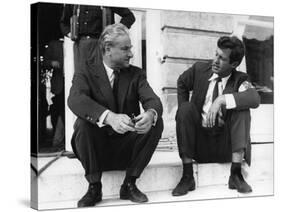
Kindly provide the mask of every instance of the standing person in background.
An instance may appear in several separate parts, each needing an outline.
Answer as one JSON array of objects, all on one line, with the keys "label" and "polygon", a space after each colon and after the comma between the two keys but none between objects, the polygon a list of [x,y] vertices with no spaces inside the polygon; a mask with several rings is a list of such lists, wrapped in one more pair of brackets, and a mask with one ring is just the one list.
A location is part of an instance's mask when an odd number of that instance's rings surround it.
[{"label": "standing person in background", "polygon": [[[249,165],[251,153],[250,128],[250,108],[255,108],[259,106],[260,98],[257,92],[248,80],[248,74],[235,70],[241,62],[244,56],[244,46],[241,40],[234,36],[233,37],[223,36],[218,40],[216,53],[214,59],[211,63],[196,63],[189,69],[179,76],[177,84],[178,86],[178,108],[176,116],[176,129],[179,154],[183,164],[183,174],[181,180],[172,192],[172,196],[178,196],[186,194],[195,189],[192,160],[194,159],[199,163],[215,163],[232,162],[228,185],[230,189],[235,189],[241,193],[247,193],[252,191],[251,187],[244,179],[241,170],[241,164],[244,158]],[[190,91],[192,91],[192,97],[190,98]]]},{"label": "standing person in background", "polygon": [[80,69],[85,63],[85,61],[92,57],[101,57],[100,53],[96,47],[100,36],[103,29],[106,25],[114,23],[114,14],[118,14],[121,18],[120,22],[128,28],[135,22],[135,18],[132,12],[127,8],[111,7],[107,7],[84,5],[77,5],[65,4],[60,22],[61,30],[64,36],[71,37],[71,25],[70,19],[74,14],[78,16],[77,33],[78,35],[75,41],[74,48],[74,62],[75,72]]},{"label": "standing person in background", "polygon": [[51,120],[54,130],[53,145],[60,146],[64,145],[64,141],[65,133],[64,129],[65,121],[65,113],[64,109],[65,103],[64,104],[65,99],[64,90],[64,72],[63,49],[63,39],[58,40],[53,40],[49,42],[47,47],[45,51],[43,64],[44,68],[50,71],[52,70],[51,81],[50,79],[51,89],[51,94],[54,95],[51,99],[52,103],[50,107]]}]

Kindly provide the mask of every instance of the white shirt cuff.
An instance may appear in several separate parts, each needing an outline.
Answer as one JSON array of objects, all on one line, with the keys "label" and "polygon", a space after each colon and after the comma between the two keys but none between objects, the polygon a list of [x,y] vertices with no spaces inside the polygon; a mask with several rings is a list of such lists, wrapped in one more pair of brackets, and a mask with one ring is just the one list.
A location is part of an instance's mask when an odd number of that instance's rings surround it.
[{"label": "white shirt cuff", "polygon": [[225,94],[224,97],[225,95],[226,105],[226,109],[232,109],[236,107],[236,104],[233,94]]},{"label": "white shirt cuff", "polygon": [[100,128],[105,126],[105,124],[103,124],[104,120],[109,112],[111,112],[109,110],[105,110],[99,118],[99,122],[98,120],[97,124]]}]

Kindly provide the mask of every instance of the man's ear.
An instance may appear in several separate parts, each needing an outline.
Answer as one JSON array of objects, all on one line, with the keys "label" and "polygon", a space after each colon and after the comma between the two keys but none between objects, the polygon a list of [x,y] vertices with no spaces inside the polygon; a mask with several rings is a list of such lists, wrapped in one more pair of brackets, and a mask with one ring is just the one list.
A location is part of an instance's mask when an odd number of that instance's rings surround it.
[{"label": "man's ear", "polygon": [[111,50],[111,48],[109,44],[106,44],[104,48],[105,50],[105,55],[106,55],[110,54]]},{"label": "man's ear", "polygon": [[231,64],[232,68],[235,68],[240,64],[236,61]]}]

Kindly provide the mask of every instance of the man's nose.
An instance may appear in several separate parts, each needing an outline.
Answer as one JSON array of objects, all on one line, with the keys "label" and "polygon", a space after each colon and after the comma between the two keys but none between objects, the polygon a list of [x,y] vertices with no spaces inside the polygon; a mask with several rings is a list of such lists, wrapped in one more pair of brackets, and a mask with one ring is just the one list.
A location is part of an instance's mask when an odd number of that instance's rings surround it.
[{"label": "man's nose", "polygon": [[131,50],[129,50],[128,55],[131,59],[133,56],[133,54]]},{"label": "man's nose", "polygon": [[215,64],[218,64],[218,58],[219,57],[215,56],[214,61]]}]

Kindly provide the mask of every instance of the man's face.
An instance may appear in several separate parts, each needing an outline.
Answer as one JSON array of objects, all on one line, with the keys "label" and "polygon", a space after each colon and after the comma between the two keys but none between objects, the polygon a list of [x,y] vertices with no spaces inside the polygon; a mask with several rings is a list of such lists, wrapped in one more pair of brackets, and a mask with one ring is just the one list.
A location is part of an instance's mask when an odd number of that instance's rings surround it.
[{"label": "man's face", "polygon": [[231,49],[223,49],[217,48],[215,57],[212,64],[212,71],[222,77],[228,76],[231,72],[234,67],[235,69],[235,65],[234,63],[230,64],[230,59],[229,57],[231,53]]},{"label": "man's face", "polygon": [[118,36],[115,40],[115,45],[110,47],[110,48],[108,53],[112,68],[122,68],[129,67],[129,62],[133,55],[131,51],[132,46],[131,43],[129,36],[125,35],[121,36]]}]

